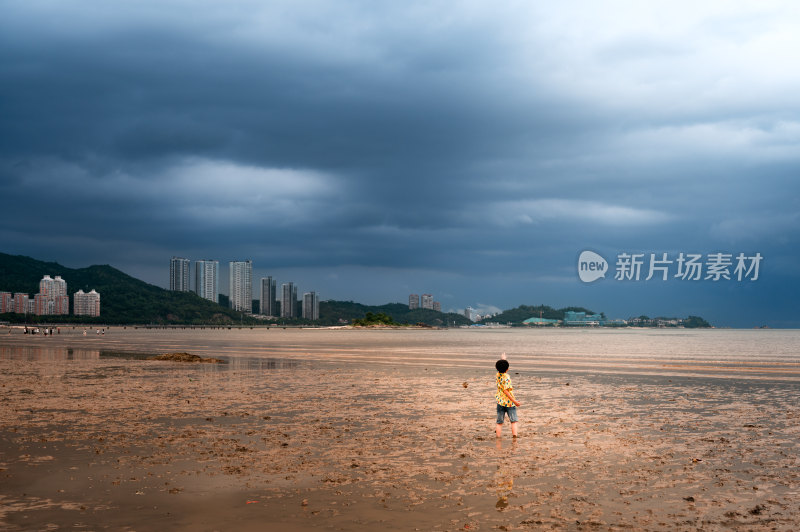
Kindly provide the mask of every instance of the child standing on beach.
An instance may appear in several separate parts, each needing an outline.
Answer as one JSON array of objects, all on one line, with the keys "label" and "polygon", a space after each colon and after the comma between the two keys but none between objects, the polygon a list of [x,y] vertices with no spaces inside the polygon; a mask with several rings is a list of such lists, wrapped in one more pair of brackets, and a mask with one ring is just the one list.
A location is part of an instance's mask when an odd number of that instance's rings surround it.
[{"label": "child standing on beach", "polygon": [[516,409],[520,404],[515,398],[513,394],[513,388],[510,377],[507,373],[510,363],[504,358],[496,362],[496,366],[497,372],[496,376],[497,390],[495,397],[497,403],[496,436],[501,437],[503,422],[507,414],[511,425],[512,438],[517,438],[517,425],[518,419]]}]

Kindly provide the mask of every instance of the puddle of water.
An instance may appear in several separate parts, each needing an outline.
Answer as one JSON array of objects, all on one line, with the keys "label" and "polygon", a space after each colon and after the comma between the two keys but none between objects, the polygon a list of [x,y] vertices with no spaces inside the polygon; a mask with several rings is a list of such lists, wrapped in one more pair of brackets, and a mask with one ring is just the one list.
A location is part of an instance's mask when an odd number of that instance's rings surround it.
[{"label": "puddle of water", "polygon": [[[82,349],[63,347],[37,346],[0,346],[0,360],[40,362],[55,361],[127,360],[144,361],[162,353],[134,351]],[[295,369],[304,364],[296,360],[273,357],[264,358],[254,357],[231,357],[221,356],[217,357],[227,362],[224,364],[202,364],[220,370],[258,370]],[[195,364],[187,364],[188,367]]]}]

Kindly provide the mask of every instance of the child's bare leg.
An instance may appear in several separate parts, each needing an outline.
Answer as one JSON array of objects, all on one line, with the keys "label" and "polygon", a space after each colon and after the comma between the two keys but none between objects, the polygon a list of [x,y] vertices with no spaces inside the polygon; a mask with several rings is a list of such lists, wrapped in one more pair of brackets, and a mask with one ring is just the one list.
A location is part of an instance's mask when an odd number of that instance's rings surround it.
[{"label": "child's bare leg", "polygon": [[517,422],[512,422],[511,425],[512,437],[516,438],[518,434],[517,431]]},{"label": "child's bare leg", "polygon": [[496,435],[497,437],[501,437],[502,429],[502,424],[498,424],[500,423],[496,424]]}]

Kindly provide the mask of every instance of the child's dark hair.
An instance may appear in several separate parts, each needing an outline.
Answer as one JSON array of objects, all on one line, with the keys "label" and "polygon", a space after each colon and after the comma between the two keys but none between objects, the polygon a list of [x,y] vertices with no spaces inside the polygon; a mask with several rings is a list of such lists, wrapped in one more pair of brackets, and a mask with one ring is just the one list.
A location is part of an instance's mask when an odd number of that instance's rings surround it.
[{"label": "child's dark hair", "polygon": [[508,369],[509,368],[509,364],[507,360],[503,359],[501,359],[496,362],[495,366],[498,372],[503,373],[505,373]]}]

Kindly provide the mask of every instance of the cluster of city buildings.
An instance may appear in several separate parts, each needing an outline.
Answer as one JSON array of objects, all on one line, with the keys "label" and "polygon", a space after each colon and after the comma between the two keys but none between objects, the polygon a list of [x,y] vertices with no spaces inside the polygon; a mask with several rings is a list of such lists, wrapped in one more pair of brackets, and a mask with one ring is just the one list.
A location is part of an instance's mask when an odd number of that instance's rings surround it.
[{"label": "cluster of city buildings", "polygon": [[[300,317],[311,320],[319,320],[319,295],[314,291],[304,293],[300,305],[297,298],[298,291],[294,282],[282,283],[278,294],[276,280],[270,276],[259,279],[260,295],[259,310],[260,316],[269,317],[294,318]],[[251,260],[229,262],[229,304],[232,309],[248,314],[253,314],[253,280],[252,276],[253,264]],[[215,260],[195,260],[194,292],[203,298],[219,304],[219,262]],[[190,291],[190,260],[182,257],[172,257],[170,264],[170,291]]]},{"label": "cluster of city buildings", "polygon": [[[0,292],[0,313],[12,313],[42,315],[69,315],[70,311],[69,299],[66,281],[57,275],[53,278],[45,274],[39,285],[39,292],[32,297],[25,293]],[[73,294],[73,314],[77,316],[90,316],[95,317],[100,316],[100,294],[93,289],[86,294],[82,289]]]},{"label": "cluster of city buildings", "polygon": [[625,324],[636,327],[679,327],[683,326],[686,320],[679,318],[659,318],[637,317],[632,317],[625,321]]},{"label": "cluster of city buildings", "polygon": [[[433,295],[429,294],[410,294],[408,306],[410,311],[411,310],[422,308],[441,312],[441,306],[440,302],[434,300]],[[470,307],[466,307],[463,312],[463,315],[472,321],[478,321],[495,316],[494,314],[488,313],[484,315],[478,313],[477,310]]]},{"label": "cluster of city buildings", "polygon": [[409,310],[413,310],[421,308],[441,312],[441,303],[433,300],[433,295],[429,294],[410,294],[409,297]]},{"label": "cluster of city buildings", "polygon": [[628,320],[618,319],[610,319],[605,317],[601,314],[587,314],[586,312],[566,311],[563,320],[551,319],[539,317],[533,317],[523,321],[524,325],[549,326],[588,327],[623,327],[627,326],[656,327],[683,327],[685,320],[681,319],[670,319],[658,318],[652,319],[643,317],[637,318],[629,318]]},{"label": "cluster of city buildings", "polygon": [[463,314],[466,318],[472,321],[480,321],[486,319],[491,318],[497,315],[497,313],[488,312],[485,314],[481,314],[475,309],[469,306],[464,309]]},{"label": "cluster of city buildings", "polygon": [[611,320],[606,318],[600,314],[588,314],[585,312],[565,311],[563,320],[543,318],[541,317],[533,317],[523,321],[524,325],[551,326],[587,327],[606,326],[617,326],[626,324],[625,320]]}]

